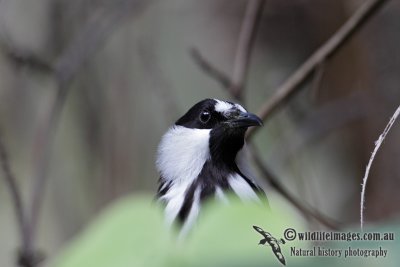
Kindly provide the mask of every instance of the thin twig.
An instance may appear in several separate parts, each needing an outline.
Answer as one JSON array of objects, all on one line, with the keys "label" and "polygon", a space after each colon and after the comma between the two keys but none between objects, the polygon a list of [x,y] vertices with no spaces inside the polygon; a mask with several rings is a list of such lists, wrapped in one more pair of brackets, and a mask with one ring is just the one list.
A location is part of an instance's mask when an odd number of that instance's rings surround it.
[{"label": "thin twig", "polygon": [[373,152],[369,160],[363,179],[361,192],[360,209],[360,227],[362,231],[364,224],[365,197],[366,187],[369,174],[371,165],[374,160],[375,156],[387,135],[400,113],[400,105],[396,110],[395,112],[388,123],[383,132],[379,137],[377,141],[375,141],[375,147]]},{"label": "thin twig", "polygon": [[[51,63],[42,56],[35,53],[31,51],[25,50],[27,49],[22,49],[15,44],[5,30],[2,34],[0,41],[0,52],[3,52],[13,64],[16,67],[27,67],[30,69],[38,72],[42,72],[46,74],[52,74],[53,70]],[[4,24],[0,24],[0,28],[1,26]]]},{"label": "thin twig", "polygon": [[326,63],[327,62],[323,61],[321,63],[320,62],[316,68],[313,79],[311,85],[311,97],[314,101],[317,98],[319,89],[320,89],[323,78],[325,71],[325,67]]},{"label": "thin twig", "polygon": [[197,48],[191,48],[189,52],[194,62],[198,67],[214,80],[218,82],[222,87],[223,88],[228,90],[228,92],[231,85],[231,81],[228,75],[227,75],[218,69],[213,66],[213,64],[211,64],[209,60],[205,59]]},{"label": "thin twig", "polygon": [[249,68],[250,57],[254,43],[255,38],[258,27],[263,11],[265,0],[249,0],[247,4],[245,14],[242,23],[237,46],[233,68],[231,80],[231,86],[230,90],[235,98],[242,101],[244,87],[247,79],[247,75]]},{"label": "thin twig", "polygon": [[138,42],[138,48],[139,58],[142,66],[144,70],[146,80],[150,83],[149,87],[153,89],[158,96],[160,100],[162,100],[164,112],[163,112],[166,117],[166,121],[173,121],[176,115],[180,113],[178,107],[179,106],[174,95],[171,84],[169,82],[164,76],[161,68],[157,65],[158,59],[154,51],[154,47],[146,42]]},{"label": "thin twig", "polygon": [[23,202],[17,181],[15,176],[11,169],[8,154],[2,139],[0,136],[0,155],[1,167],[4,174],[4,177],[11,194],[12,202],[14,206],[14,210],[17,222],[19,229],[21,244],[26,244],[26,222],[24,212]]},{"label": "thin twig", "polygon": [[[262,13],[265,1],[249,1],[246,9],[246,13],[243,19],[242,27],[239,39],[238,47],[235,58],[234,66],[234,70],[232,78],[231,87],[229,91],[236,100],[240,102],[244,102],[243,97],[243,93],[247,78],[247,74],[249,67],[249,62],[258,23],[261,18]],[[298,201],[279,183],[277,178],[273,176],[268,167],[263,163],[259,154],[249,140],[248,144],[250,148],[250,153],[254,161],[266,180],[270,183],[272,187],[292,204],[304,215],[315,218],[317,221],[331,229],[339,229],[334,224],[325,219],[317,212],[305,207]]]},{"label": "thin twig", "polygon": [[236,50],[234,63],[233,67],[232,78],[218,69],[205,58],[202,55],[197,48],[192,48],[190,51],[192,58],[199,68],[215,80],[225,89],[230,93],[233,98],[239,102],[243,102],[243,92],[247,78],[248,69],[255,38],[259,23],[261,18],[265,0],[250,0],[247,4],[241,27],[239,34],[238,43]]},{"label": "thin twig", "polygon": [[15,45],[0,43],[0,49],[3,50],[8,57],[14,64],[15,66],[20,67],[20,66],[27,67],[33,70],[45,73],[49,73],[51,74],[53,70],[51,64],[42,59],[41,57],[35,54],[30,52],[17,49]]},{"label": "thin twig", "polygon": [[28,246],[33,248],[36,235],[38,220],[44,195],[45,185],[48,178],[48,171],[51,154],[51,149],[62,110],[68,94],[70,83],[89,59],[101,46],[110,34],[115,30],[116,26],[120,24],[122,20],[128,17],[133,10],[139,11],[151,1],[127,0],[121,0],[119,1],[111,1],[112,6],[107,7],[100,9],[91,16],[83,28],[77,35],[59,58],[54,65],[54,74],[58,88],[55,98],[45,120],[45,124],[41,133],[36,141],[37,148],[36,152],[37,162],[37,168],[35,174],[35,182],[32,195],[32,201],[28,232],[30,236]]},{"label": "thin twig", "polygon": [[[365,22],[374,14],[376,14],[379,9],[386,0],[368,0],[363,3],[345,23],[339,28],[337,32],[333,35],[318,49],[280,86],[273,92],[275,92],[261,107],[257,114],[264,120],[265,120],[296,90],[320,63],[334,54],[344,43],[351,36],[364,25]],[[254,127],[247,132],[247,137],[250,137],[258,129]]]},{"label": "thin twig", "polygon": [[[298,201],[279,183],[277,178],[273,176],[269,170],[263,162],[253,146],[249,140],[248,144],[250,148],[249,151],[253,159],[265,178],[271,185],[274,189],[291,203],[305,216],[310,216],[314,218],[322,224],[331,229],[338,229],[338,226],[324,218],[318,212],[311,210],[303,205]],[[192,50],[192,56],[195,62],[202,70],[212,78],[218,81],[223,87],[223,88],[228,90],[233,98],[239,102],[243,102],[238,95],[234,93],[234,92],[230,86],[232,83],[227,75],[222,72],[213,66],[210,62],[200,55],[200,53],[196,50]],[[241,84],[243,84],[243,89],[245,85],[246,76],[245,74],[242,78]],[[236,64],[243,64],[245,61],[236,61]],[[246,47],[246,49],[251,49],[251,45],[250,47]],[[249,30],[246,26],[244,29]],[[247,73],[246,69],[243,73]],[[248,64],[247,64],[246,68],[248,68]],[[242,50],[244,47],[242,45]],[[251,52],[246,52],[249,54]],[[255,27],[255,24],[252,26]],[[236,68],[240,67],[233,67]]]},{"label": "thin twig", "polygon": [[[373,94],[366,93],[363,91],[357,91],[347,96],[330,102],[315,110],[308,116],[299,122],[295,132],[285,132],[273,145],[269,147],[269,153],[270,157],[266,159],[268,163],[274,165],[286,161],[288,156],[295,155],[300,149],[324,136],[353,122],[369,116],[377,112],[377,107],[373,105]],[[286,149],[281,149],[283,145]]]},{"label": "thin twig", "polygon": [[108,2],[107,6],[100,8],[88,19],[86,24],[69,45],[54,64],[48,63],[38,56],[25,51],[21,51],[17,49],[13,45],[1,43],[1,47],[13,62],[18,66],[28,66],[35,70],[41,71],[53,76],[57,84],[57,90],[55,98],[51,107],[44,121],[44,125],[36,140],[35,156],[37,159],[36,170],[34,174],[34,186],[32,195],[31,208],[25,212],[30,211],[30,214],[24,214],[22,202],[16,181],[11,172],[9,166],[7,154],[2,143],[0,143],[0,158],[5,176],[11,192],[20,228],[21,239],[22,247],[19,253],[18,266],[33,267],[37,266],[42,259],[41,254],[35,251],[35,239],[37,228],[38,220],[41,208],[47,176],[52,145],[59,120],[69,90],[69,85],[89,58],[93,55],[121,21],[129,16],[134,9],[137,13],[150,3],[150,1],[132,0],[117,0]]}]

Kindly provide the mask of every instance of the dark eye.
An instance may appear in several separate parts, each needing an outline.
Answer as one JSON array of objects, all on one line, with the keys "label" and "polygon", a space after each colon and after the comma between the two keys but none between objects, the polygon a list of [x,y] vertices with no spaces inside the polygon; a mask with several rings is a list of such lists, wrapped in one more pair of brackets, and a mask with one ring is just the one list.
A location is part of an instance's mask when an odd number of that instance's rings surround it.
[{"label": "dark eye", "polygon": [[203,123],[207,123],[211,117],[211,116],[210,112],[206,111],[202,111],[199,117],[200,121]]}]

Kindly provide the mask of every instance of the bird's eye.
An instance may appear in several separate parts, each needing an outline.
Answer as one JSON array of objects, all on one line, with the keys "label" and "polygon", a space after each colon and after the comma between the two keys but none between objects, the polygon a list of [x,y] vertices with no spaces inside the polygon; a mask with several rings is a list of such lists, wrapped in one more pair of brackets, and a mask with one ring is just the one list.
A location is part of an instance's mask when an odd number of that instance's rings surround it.
[{"label": "bird's eye", "polygon": [[199,117],[199,118],[202,123],[207,123],[211,117],[211,116],[210,112],[206,111],[202,111]]}]

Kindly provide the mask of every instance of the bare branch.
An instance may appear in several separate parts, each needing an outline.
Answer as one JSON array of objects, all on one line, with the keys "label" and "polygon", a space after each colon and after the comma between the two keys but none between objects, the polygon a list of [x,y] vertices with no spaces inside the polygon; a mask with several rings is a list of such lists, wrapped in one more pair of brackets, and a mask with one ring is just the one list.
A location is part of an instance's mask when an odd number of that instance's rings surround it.
[{"label": "bare branch", "polygon": [[241,27],[240,33],[236,51],[231,82],[231,88],[230,90],[237,100],[242,100],[243,93],[244,87],[246,80],[249,67],[250,58],[256,34],[258,27],[263,11],[265,0],[249,0],[247,4],[245,13]]},{"label": "bare branch", "polygon": [[[0,51],[2,51],[14,65],[16,67],[27,67],[35,71],[43,72],[47,74],[52,73],[53,69],[51,63],[42,56],[17,46],[10,36],[5,28],[5,23],[0,21],[0,26],[2,31],[0,33]],[[0,0],[0,10],[2,7],[3,1]]]},{"label": "bare branch", "polygon": [[231,82],[229,76],[224,73],[213,66],[208,60],[203,57],[197,48],[193,48],[190,50],[190,54],[195,63],[197,64],[199,68],[216,81],[222,86],[222,88],[229,90],[231,87]]},{"label": "bare branch", "polygon": [[21,240],[21,248],[18,254],[18,265],[25,267],[36,267],[44,258],[42,254],[34,250],[38,220],[47,179],[47,174],[51,152],[51,148],[54,138],[59,120],[69,89],[69,85],[82,67],[89,59],[101,46],[121,21],[131,15],[132,11],[139,12],[152,1],[132,0],[117,0],[115,1],[109,1],[102,7],[98,8],[96,12],[88,19],[84,27],[76,36],[54,64],[50,64],[39,56],[29,52],[20,50],[12,44],[0,43],[0,47],[17,66],[26,66],[53,76],[57,84],[57,91],[53,103],[44,120],[44,124],[35,141],[35,156],[37,160],[31,206],[29,210],[23,210],[23,205],[18,186],[14,177],[10,169],[7,154],[4,146],[0,138],[0,159],[3,171],[12,196],[15,207],[16,215],[20,230]]},{"label": "bare branch", "polygon": [[[296,131],[283,133],[278,140],[268,148],[270,157],[267,158],[268,163],[274,165],[286,161],[289,156],[295,155],[301,148],[338,129],[353,122],[367,117],[379,111],[373,103],[373,94],[362,91],[356,91],[348,96],[329,102],[314,111],[308,116],[301,121],[299,121]],[[286,149],[281,149],[283,145]]]},{"label": "bare branch", "polygon": [[[265,120],[296,90],[319,64],[327,58],[334,54],[344,43],[351,36],[364,25],[365,22],[374,14],[375,14],[386,0],[366,0],[354,13],[338,30],[335,34],[331,37],[304,62],[283,84],[276,89],[274,94],[263,104],[257,114],[264,120]],[[246,133],[249,138],[258,129],[253,127]]]},{"label": "bare branch", "polygon": [[16,178],[11,169],[7,151],[3,142],[2,138],[0,136],[0,156],[1,166],[4,176],[7,185],[10,191],[11,195],[12,202],[14,206],[14,210],[17,222],[19,229],[21,244],[26,244],[26,230],[25,226],[26,224],[22,199],[18,184]]},{"label": "bare branch", "polygon": [[26,51],[21,50],[16,48],[15,46],[8,43],[7,44],[3,43],[0,43],[0,47],[14,64],[16,67],[25,66],[37,71],[45,73],[52,73],[53,69],[50,63],[44,60],[39,56],[33,53]]},{"label": "bare branch", "polygon": [[[241,66],[235,66],[234,69],[240,69],[240,76],[238,73],[236,78],[241,83],[241,88],[239,91],[239,95],[235,90],[233,84],[227,75],[223,73],[213,66],[210,62],[203,58],[197,50],[192,50],[192,57],[201,69],[212,78],[216,80],[221,84],[223,88],[228,89],[233,98],[243,103],[241,95],[245,85],[246,75],[248,67],[248,60],[252,47],[249,43],[246,45],[237,46],[247,51],[245,52],[239,49],[237,52],[247,56],[245,60],[240,56],[236,55],[236,58],[241,58],[241,60],[236,60],[235,63]],[[272,174],[262,161],[254,146],[252,146],[250,142],[248,142],[250,149],[249,151],[253,159],[265,178],[270,183],[273,188],[293,205],[304,215],[313,218],[330,229],[338,229],[338,226],[326,219],[316,211],[314,211],[304,206],[290,194],[290,192],[284,188]],[[250,29],[247,26],[242,28],[255,34],[255,29]],[[260,13],[263,5],[259,3],[258,10]],[[254,2],[249,2],[248,9],[250,9],[249,5],[255,5]],[[256,22],[251,23],[252,27],[256,27]],[[255,16],[252,11],[250,16]],[[250,20],[245,16],[244,20]],[[250,39],[255,37],[253,35]],[[254,9],[254,6],[251,8]]]},{"label": "bare branch", "polygon": [[362,231],[364,224],[365,197],[366,187],[369,174],[371,166],[378,151],[383,142],[393,125],[400,113],[400,106],[399,106],[391,118],[389,122],[385,128],[383,132],[379,137],[377,141],[375,141],[375,147],[373,152],[369,160],[368,164],[366,168],[365,174],[363,178],[361,194],[360,207],[360,227]]},{"label": "bare branch", "polygon": [[326,63],[325,61],[321,61],[323,62],[319,63],[315,70],[311,86],[311,97],[314,101],[317,98],[319,89],[320,89],[323,78],[325,71],[325,67]]},{"label": "bare branch", "polygon": [[240,31],[235,57],[233,69],[232,78],[213,66],[208,60],[204,58],[196,48],[191,48],[190,53],[195,63],[208,75],[218,82],[219,82],[222,88],[229,90],[228,91],[237,101],[242,102],[243,92],[249,67],[250,58],[259,22],[261,18],[265,0],[250,0],[247,4],[245,13]]},{"label": "bare branch", "polygon": [[138,43],[139,57],[141,64],[144,69],[144,77],[150,82],[149,86],[159,98],[162,102],[164,111],[163,114],[166,118],[166,121],[171,121],[175,120],[175,116],[180,113],[178,109],[178,104],[176,100],[175,96],[170,83],[164,76],[161,68],[157,64],[158,60],[156,55],[154,52],[154,48],[151,44],[142,41]]},{"label": "bare branch", "polygon": [[121,0],[117,1],[109,1],[110,5],[100,9],[91,16],[84,27],[76,36],[58,59],[54,65],[54,75],[58,86],[58,90],[52,105],[48,113],[41,134],[39,134],[36,140],[36,146],[37,168],[35,172],[35,182],[32,197],[31,211],[28,231],[31,236],[31,247],[33,245],[37,229],[38,220],[44,195],[45,185],[48,178],[48,170],[51,153],[51,148],[57,128],[60,116],[69,90],[69,86],[72,81],[92,55],[97,51],[118,25],[134,11],[137,13],[150,3],[150,1],[132,0]]}]

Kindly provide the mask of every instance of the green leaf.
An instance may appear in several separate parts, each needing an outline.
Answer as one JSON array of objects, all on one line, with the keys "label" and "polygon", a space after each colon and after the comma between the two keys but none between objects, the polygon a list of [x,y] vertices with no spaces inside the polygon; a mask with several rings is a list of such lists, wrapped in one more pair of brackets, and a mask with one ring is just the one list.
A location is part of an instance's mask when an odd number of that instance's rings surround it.
[{"label": "green leaf", "polygon": [[[229,205],[210,201],[202,210],[198,222],[187,236],[181,238],[174,229],[169,229],[165,226],[162,210],[153,201],[151,196],[124,198],[108,208],[81,234],[66,247],[54,260],[50,265],[54,267],[136,267],[169,266],[177,267],[224,266],[228,267],[243,266],[283,266],[274,255],[271,246],[257,244],[263,237],[253,229],[253,225],[259,226],[278,240],[284,237],[285,228],[294,228],[297,232],[305,231],[302,221],[294,212],[285,206],[279,207],[275,201],[271,213],[265,206],[252,203],[243,203],[234,198],[229,198]],[[300,241],[296,240],[280,244],[287,266],[398,266],[400,246],[399,240],[380,242],[328,242],[316,244],[306,241]],[[389,251],[390,255],[386,259],[362,258],[306,257],[297,257],[290,255],[291,247],[306,249],[314,246],[320,246],[345,249],[350,246],[354,248],[375,248],[381,246]],[[398,227],[376,227],[368,231],[383,232],[400,232]]]},{"label": "green leaf", "polygon": [[[293,228],[302,229],[301,225],[296,217],[276,208],[271,212],[267,207],[253,203],[243,203],[236,199],[232,198],[228,205],[213,203],[209,203],[200,219],[199,224],[195,227],[185,243],[185,256],[189,259],[202,259],[190,261],[192,266],[267,266],[271,264],[275,266],[281,265],[273,253],[271,247],[267,245],[257,245],[262,238],[264,237],[253,229],[253,225],[258,226],[269,233],[278,240],[283,238],[283,233],[286,228]],[[281,245],[283,255],[287,254],[285,245]]]},{"label": "green leaf", "polygon": [[171,236],[164,225],[162,213],[158,207],[153,203],[149,197],[129,197],[119,201],[110,207],[75,240],[54,260],[52,266],[63,267],[102,267],[111,266],[115,267],[136,266],[150,267],[153,266],[161,266],[165,263],[169,248],[172,242]]}]

